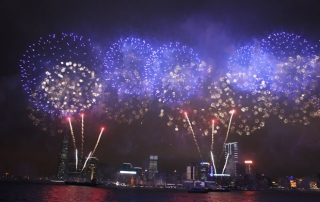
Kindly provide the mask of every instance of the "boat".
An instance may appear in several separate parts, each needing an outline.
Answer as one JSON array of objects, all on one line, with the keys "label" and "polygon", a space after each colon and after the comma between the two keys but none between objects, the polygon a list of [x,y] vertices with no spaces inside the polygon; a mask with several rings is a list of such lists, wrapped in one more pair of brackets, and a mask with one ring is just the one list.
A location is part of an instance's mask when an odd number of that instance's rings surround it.
[{"label": "boat", "polygon": [[69,185],[84,186],[96,186],[98,185],[90,182],[84,182],[70,181],[65,181],[65,184]]},{"label": "boat", "polygon": [[192,188],[188,190],[188,193],[208,193],[208,190],[202,187],[198,188]]},{"label": "boat", "polygon": [[69,185],[82,186],[89,186],[94,187],[100,184],[97,184],[95,179],[92,179],[91,182],[87,182],[73,181],[65,181],[65,184]]},{"label": "boat", "polygon": [[221,188],[215,189],[210,189],[209,187],[208,192],[230,192],[230,189],[219,189]]},{"label": "boat", "polygon": [[222,187],[218,186],[220,187],[212,187],[207,190],[210,192],[230,192],[230,189],[226,187]]}]

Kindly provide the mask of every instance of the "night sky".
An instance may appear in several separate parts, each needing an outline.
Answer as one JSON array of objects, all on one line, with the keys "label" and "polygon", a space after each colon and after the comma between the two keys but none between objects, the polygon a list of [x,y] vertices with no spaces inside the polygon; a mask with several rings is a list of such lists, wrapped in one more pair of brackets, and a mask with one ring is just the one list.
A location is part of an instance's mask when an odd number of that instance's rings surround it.
[{"label": "night sky", "polygon": [[[145,40],[151,44],[156,45],[173,42],[178,42],[192,48],[205,60],[213,66],[215,77],[218,78],[225,73],[227,61],[233,50],[274,33],[283,32],[294,33],[319,45],[320,33],[320,8],[315,0],[241,0],[210,1],[200,0],[181,1],[175,0],[130,0],[80,1],[28,1],[6,0],[1,3],[1,33],[0,115],[0,176],[6,173],[39,176],[52,176],[57,173],[58,161],[62,140],[62,134],[51,135],[34,125],[28,117],[28,95],[22,88],[20,68],[19,66],[22,55],[30,44],[34,43],[41,37],[56,33],[74,33],[91,39],[92,43],[102,50],[106,50],[120,38],[135,37]],[[158,117],[157,112],[150,111],[142,120],[128,124],[124,123],[118,124],[112,121],[85,120],[85,129],[90,135],[85,136],[85,154],[94,147],[101,126],[106,127],[95,155],[102,162],[120,168],[123,162],[129,162],[136,166],[146,166],[150,154],[159,156],[159,171],[172,172],[176,170],[184,172],[187,163],[200,161],[191,133],[182,130],[177,132]],[[277,119],[268,120],[266,126],[250,135],[229,134],[229,141],[239,141],[239,155],[241,160],[250,159],[254,161],[254,171],[273,177],[292,175],[296,177],[303,177],[320,172],[320,151],[319,118],[313,118],[309,126],[286,124]],[[204,149],[208,148],[208,137],[199,136],[199,145]],[[70,138],[70,149],[72,144]]]}]

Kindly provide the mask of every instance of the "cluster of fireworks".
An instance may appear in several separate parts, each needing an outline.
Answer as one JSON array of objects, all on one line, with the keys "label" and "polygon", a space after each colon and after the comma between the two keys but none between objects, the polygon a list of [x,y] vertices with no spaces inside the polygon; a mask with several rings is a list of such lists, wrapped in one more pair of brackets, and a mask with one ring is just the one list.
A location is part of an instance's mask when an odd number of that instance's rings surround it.
[{"label": "cluster of fireworks", "polygon": [[[38,42],[29,46],[21,61],[21,73],[24,90],[29,94],[30,108],[30,117],[37,125],[43,122],[48,117],[63,122],[63,117],[76,115],[88,110],[95,104],[103,110],[106,117],[119,123],[131,123],[135,120],[141,119],[151,110],[160,110],[158,115],[177,131],[184,127],[192,135],[201,159],[203,157],[197,139],[200,134],[207,136],[211,133],[211,152],[214,146],[214,135],[219,134],[225,128],[225,144],[230,133],[249,135],[266,125],[266,119],[276,116],[285,123],[298,123],[309,126],[311,118],[320,116],[319,103],[318,74],[320,65],[318,45],[313,45],[299,36],[282,32],[270,36],[249,46],[240,47],[229,59],[225,75],[218,80],[214,79],[215,69],[200,58],[192,49],[177,43],[164,44],[160,47],[153,47],[145,41],[138,38],[131,38],[121,39],[115,43],[105,52],[95,48],[89,40],[72,34],[50,35],[46,38],[40,38]],[[214,164],[214,155],[211,153],[212,160]],[[69,120],[71,134],[72,126]],[[73,137],[74,148],[76,142]],[[42,125],[45,129],[49,127]]]}]

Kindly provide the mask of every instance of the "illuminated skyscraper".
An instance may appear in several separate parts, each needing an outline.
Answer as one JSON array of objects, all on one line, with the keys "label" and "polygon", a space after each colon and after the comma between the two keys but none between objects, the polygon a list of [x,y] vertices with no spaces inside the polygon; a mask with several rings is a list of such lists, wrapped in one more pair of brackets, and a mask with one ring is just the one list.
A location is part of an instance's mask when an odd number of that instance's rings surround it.
[{"label": "illuminated skyscraper", "polygon": [[158,171],[157,168],[158,160],[158,156],[150,155],[149,168],[149,179],[152,179],[154,177],[155,173],[159,172]]},{"label": "illuminated skyscraper", "polygon": [[65,179],[66,177],[67,161],[68,149],[69,139],[68,141],[68,136],[67,132],[65,132],[63,137],[62,144],[61,153],[60,151],[59,158],[58,170],[57,177],[59,179]]},{"label": "illuminated skyscraper", "polygon": [[213,167],[209,165],[211,164],[208,162],[201,162],[199,168],[200,166],[200,180],[205,181],[207,181],[208,176],[209,176],[212,170],[211,168]]},{"label": "illuminated skyscraper", "polygon": [[235,176],[237,175],[238,154],[238,143],[236,142],[232,142],[230,143],[226,143],[224,146],[225,160],[225,164],[223,172]]}]

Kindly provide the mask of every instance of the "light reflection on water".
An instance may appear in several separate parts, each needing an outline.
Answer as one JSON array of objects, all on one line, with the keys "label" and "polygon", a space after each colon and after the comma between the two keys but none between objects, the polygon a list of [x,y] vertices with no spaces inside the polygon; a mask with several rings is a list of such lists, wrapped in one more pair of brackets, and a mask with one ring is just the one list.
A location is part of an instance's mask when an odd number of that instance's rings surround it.
[{"label": "light reflection on water", "polygon": [[206,194],[194,194],[189,193],[185,190],[174,190],[130,189],[113,189],[102,187],[86,187],[62,185],[49,185],[25,183],[8,183],[0,182],[0,201],[38,201],[49,202],[72,201],[89,201],[98,202],[102,201],[115,202],[193,202],[207,202],[211,201],[218,202],[231,202],[235,201],[248,202],[258,202],[262,201],[275,202],[289,201],[293,202],[300,201],[309,201],[307,202],[319,201],[320,197],[320,192],[295,192],[273,191],[233,191],[224,193],[214,192],[210,192]]}]

